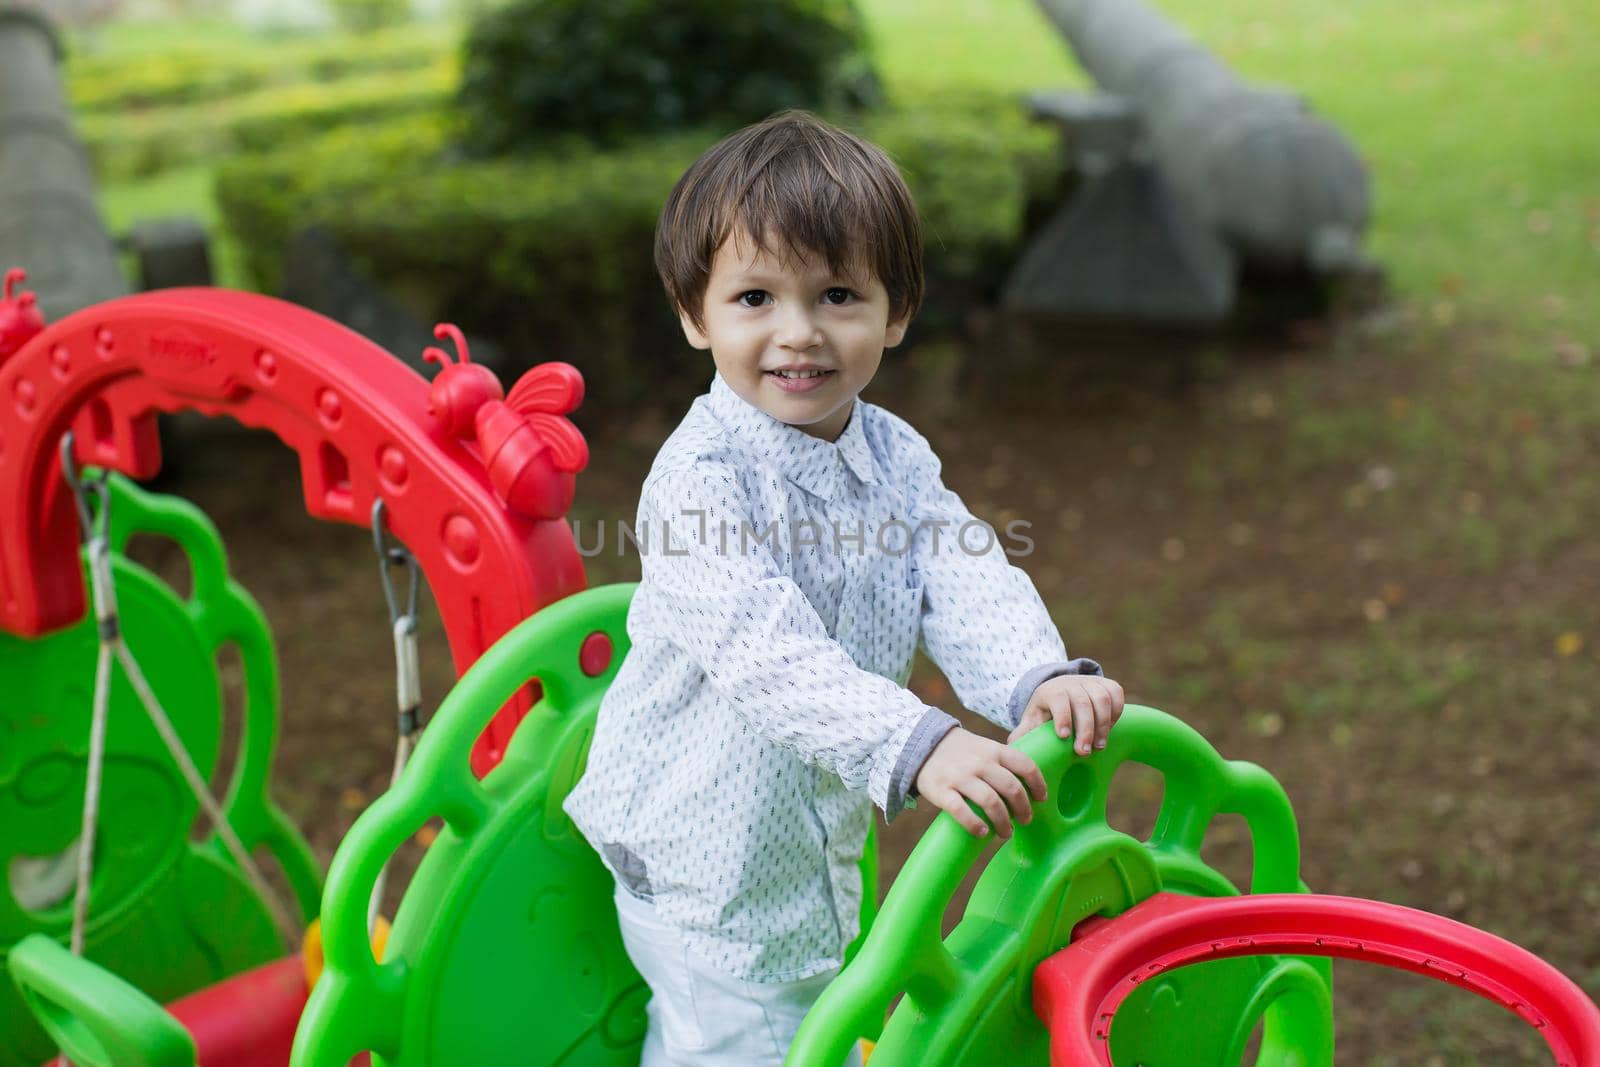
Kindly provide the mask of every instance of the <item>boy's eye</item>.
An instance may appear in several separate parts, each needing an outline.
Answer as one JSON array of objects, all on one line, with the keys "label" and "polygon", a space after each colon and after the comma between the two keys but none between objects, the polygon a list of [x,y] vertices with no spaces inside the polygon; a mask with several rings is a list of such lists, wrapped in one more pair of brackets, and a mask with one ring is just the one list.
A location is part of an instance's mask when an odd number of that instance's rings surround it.
[{"label": "boy's eye", "polygon": [[752,308],[759,307],[766,303],[769,295],[763,290],[751,290],[741,293],[737,298],[737,302],[743,306]]},{"label": "boy's eye", "polygon": [[855,294],[849,289],[845,287],[832,287],[824,291],[823,298],[825,303],[837,305],[848,303]]}]

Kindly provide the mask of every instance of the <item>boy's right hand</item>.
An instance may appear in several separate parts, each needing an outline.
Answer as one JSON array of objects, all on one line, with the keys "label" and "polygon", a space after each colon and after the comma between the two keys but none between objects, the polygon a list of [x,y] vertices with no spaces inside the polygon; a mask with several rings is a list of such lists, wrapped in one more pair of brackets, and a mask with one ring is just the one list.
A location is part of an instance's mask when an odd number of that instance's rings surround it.
[{"label": "boy's right hand", "polygon": [[1020,750],[983,737],[959,727],[948,732],[927,758],[915,779],[916,793],[950,814],[974,836],[984,837],[989,829],[967,804],[968,799],[984,811],[1002,840],[1012,837],[1011,818],[1022,824],[1030,823],[1032,815],[1031,799],[1043,802],[1047,795],[1045,780],[1035,762]]}]

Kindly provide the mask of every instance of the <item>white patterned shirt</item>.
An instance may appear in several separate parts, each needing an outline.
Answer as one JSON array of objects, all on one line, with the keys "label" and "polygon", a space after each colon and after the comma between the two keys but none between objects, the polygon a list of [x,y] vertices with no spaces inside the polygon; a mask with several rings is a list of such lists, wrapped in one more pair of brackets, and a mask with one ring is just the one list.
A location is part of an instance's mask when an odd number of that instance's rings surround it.
[{"label": "white patterned shirt", "polygon": [[858,928],[862,886],[858,867],[874,803],[891,819],[904,807],[924,759],[957,721],[904,688],[919,638],[965,706],[1009,730],[1039,682],[1060,673],[1100,673],[1093,660],[1068,660],[1051,618],[1026,574],[1007,561],[1004,535],[978,522],[940,479],[940,463],[923,437],[887,410],[857,400],[843,434],[831,444],[785,424],[739,398],[719,375],[662,447],[643,486],[636,525],[643,576],[626,620],[632,648],[602,703],[585,773],[564,807],[625,889],[646,900],[712,966],[749,981],[790,981],[838,967]]}]

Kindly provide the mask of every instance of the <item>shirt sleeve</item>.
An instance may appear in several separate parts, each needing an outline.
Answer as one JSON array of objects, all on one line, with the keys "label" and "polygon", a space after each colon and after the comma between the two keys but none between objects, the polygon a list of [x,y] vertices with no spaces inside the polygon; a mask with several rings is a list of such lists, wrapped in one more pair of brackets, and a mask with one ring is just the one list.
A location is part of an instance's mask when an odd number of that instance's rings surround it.
[{"label": "shirt sleeve", "polygon": [[946,675],[963,705],[1007,730],[1016,726],[1035,687],[1047,678],[1062,674],[1101,674],[1100,665],[1086,658],[1069,659],[1058,631],[1028,575],[1008,560],[1000,532],[974,516],[941,479],[941,463],[924,438],[902,424],[912,498],[911,516],[913,565],[924,586],[921,639],[925,650]]},{"label": "shirt sleeve", "polygon": [[916,769],[902,766],[914,739],[926,738],[932,723],[949,718],[891,680],[859,668],[834,638],[798,585],[781,570],[774,552],[784,550],[751,525],[749,506],[735,470],[725,463],[701,462],[687,469],[664,472],[651,480],[641,498],[639,535],[649,538],[649,551],[642,552],[641,623],[653,634],[675,645],[697,665],[716,692],[762,737],[839,776],[850,788],[863,791],[892,819],[901,809]]}]

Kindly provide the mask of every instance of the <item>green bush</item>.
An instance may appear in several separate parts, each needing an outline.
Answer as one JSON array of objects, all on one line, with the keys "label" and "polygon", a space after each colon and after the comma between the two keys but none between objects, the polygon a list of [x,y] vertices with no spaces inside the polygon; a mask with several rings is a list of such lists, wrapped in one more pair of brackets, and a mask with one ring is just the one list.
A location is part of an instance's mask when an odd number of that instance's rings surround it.
[{"label": "green bush", "polygon": [[432,167],[440,167],[448,142],[448,119],[437,110],[362,126],[342,127],[316,139],[269,153],[239,155],[223,162],[218,169],[215,190],[217,203],[228,227],[244,251],[245,265],[259,290],[272,293],[279,288],[284,255],[297,227],[321,222],[343,210],[341,206],[391,182],[402,183]]},{"label": "green bush", "polygon": [[760,3],[729,4],[719,0],[514,0],[478,19],[465,42],[460,104],[466,118],[466,147],[479,154],[497,154],[545,146],[552,137],[573,134],[611,145],[640,134],[656,135],[697,126],[738,126],[790,106],[838,111],[875,102],[881,93],[867,56],[863,26],[853,0],[764,0]]},{"label": "green bush", "polygon": [[[694,130],[606,151],[572,142],[558,155],[496,160],[464,160],[452,146],[448,118],[418,116],[343,131],[288,151],[237,159],[222,168],[218,200],[264,289],[275,289],[294,233],[301,226],[322,226],[367,274],[403,296],[425,319],[449,319],[500,340],[523,363],[562,357],[584,368],[596,406],[618,408],[675,382],[704,383],[704,364],[683,344],[652,267],[652,234],[661,203],[684,168],[724,130]],[[988,299],[1015,252],[1028,197],[1060,172],[1054,134],[1026,123],[1015,100],[993,97],[944,104],[938,111],[882,112],[858,127],[900,161],[926,218],[931,299],[923,312],[923,326],[950,326],[969,308]]]}]

